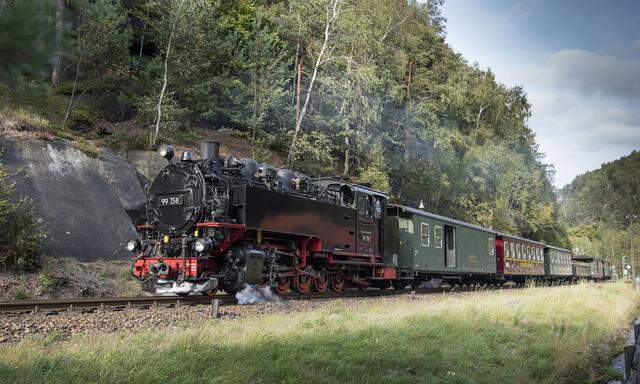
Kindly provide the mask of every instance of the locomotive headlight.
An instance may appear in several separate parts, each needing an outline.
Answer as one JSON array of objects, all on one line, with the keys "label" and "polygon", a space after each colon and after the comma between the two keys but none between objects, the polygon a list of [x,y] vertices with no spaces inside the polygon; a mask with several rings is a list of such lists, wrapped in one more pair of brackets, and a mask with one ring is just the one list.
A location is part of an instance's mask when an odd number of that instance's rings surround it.
[{"label": "locomotive headlight", "polygon": [[210,239],[208,238],[199,238],[195,241],[194,245],[194,249],[198,252],[202,252],[209,249],[211,247],[212,243]]},{"label": "locomotive headlight", "polygon": [[142,245],[140,241],[137,239],[132,239],[128,241],[126,245],[126,249],[131,252],[138,252],[142,249]]}]

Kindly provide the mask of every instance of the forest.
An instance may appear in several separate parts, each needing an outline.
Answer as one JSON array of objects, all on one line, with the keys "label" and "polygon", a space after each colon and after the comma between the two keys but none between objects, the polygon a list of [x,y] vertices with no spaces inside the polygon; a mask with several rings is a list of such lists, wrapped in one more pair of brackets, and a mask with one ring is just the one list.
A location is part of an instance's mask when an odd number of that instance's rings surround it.
[{"label": "forest", "polygon": [[[0,0],[0,114],[24,114],[63,137],[91,138],[97,127],[111,126],[106,144],[117,142],[129,148],[153,148],[161,143],[194,140],[193,131],[228,131],[246,139],[255,158],[262,161],[267,154],[276,154],[282,164],[312,175],[336,175],[389,192],[393,200],[413,206],[423,203],[425,210],[561,246],[571,246],[568,235],[560,221],[560,209],[552,183],[553,167],[545,163],[528,122],[532,110],[522,86],[508,87],[496,81],[493,71],[468,62],[446,43],[446,22],[441,12],[443,0],[416,1],[412,0],[196,0]],[[28,129],[29,124],[17,124],[15,129]]]},{"label": "forest", "polygon": [[583,254],[599,255],[613,261],[619,266],[623,256],[626,257],[627,263],[635,269],[637,261],[629,255],[636,255],[640,238],[640,152],[634,151],[629,155],[603,165],[599,169],[577,176],[572,182],[559,191],[559,197],[562,202],[561,213],[561,222],[569,228],[569,234],[573,247]]}]

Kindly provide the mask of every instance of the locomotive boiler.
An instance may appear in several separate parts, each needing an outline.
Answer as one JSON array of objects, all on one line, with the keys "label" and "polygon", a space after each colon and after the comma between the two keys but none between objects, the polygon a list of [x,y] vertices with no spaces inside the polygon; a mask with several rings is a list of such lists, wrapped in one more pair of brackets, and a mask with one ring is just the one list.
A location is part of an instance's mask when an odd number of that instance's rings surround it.
[{"label": "locomotive boiler", "polygon": [[142,282],[143,291],[154,294],[214,294],[220,289],[233,294],[247,284],[266,284],[281,293],[291,289],[304,293],[314,290],[320,292],[328,290],[341,291],[347,283],[363,288],[395,276],[395,268],[385,265],[383,257],[385,244],[384,221],[388,197],[384,193],[335,178],[311,178],[285,168],[277,169],[267,164],[260,164],[250,158],[219,157],[219,143],[207,141],[201,143],[199,159],[187,150],[175,160],[173,146],[162,146],[160,152],[168,162],[148,187],[146,203],[130,214],[136,222],[140,238],[128,241],[127,248],[136,254],[131,273]]}]

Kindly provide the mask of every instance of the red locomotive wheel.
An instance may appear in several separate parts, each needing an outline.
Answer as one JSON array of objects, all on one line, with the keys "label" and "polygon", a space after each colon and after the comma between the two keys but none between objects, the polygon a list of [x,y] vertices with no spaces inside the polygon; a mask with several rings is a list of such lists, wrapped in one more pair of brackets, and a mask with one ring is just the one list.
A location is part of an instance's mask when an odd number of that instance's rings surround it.
[{"label": "red locomotive wheel", "polygon": [[289,276],[279,276],[278,278],[277,276],[275,287],[274,286],[275,291],[279,294],[283,294],[287,292],[290,288],[291,284],[291,277]]},{"label": "red locomotive wheel", "polygon": [[329,285],[329,275],[326,270],[327,269],[322,269],[314,280],[314,286],[316,291],[322,293],[326,291]]},{"label": "red locomotive wheel", "polygon": [[344,288],[344,276],[342,272],[336,272],[331,275],[331,290],[335,292],[341,292]]},{"label": "red locomotive wheel", "polygon": [[313,282],[313,277],[309,275],[305,274],[298,274],[295,281],[296,283],[296,287],[297,291],[304,294],[304,293],[308,293],[311,291],[311,287]]}]

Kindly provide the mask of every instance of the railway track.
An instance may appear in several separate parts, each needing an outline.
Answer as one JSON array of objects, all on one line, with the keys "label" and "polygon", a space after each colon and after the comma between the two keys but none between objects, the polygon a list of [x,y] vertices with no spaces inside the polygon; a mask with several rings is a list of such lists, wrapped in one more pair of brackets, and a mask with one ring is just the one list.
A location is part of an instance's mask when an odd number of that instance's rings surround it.
[{"label": "railway track", "polygon": [[[218,304],[222,306],[227,305],[237,305],[236,297],[229,295],[219,295],[215,297],[203,296],[160,296],[138,297],[106,298],[76,299],[45,300],[9,301],[0,301],[0,315],[33,314],[37,313],[51,315],[66,311],[85,312],[93,312],[97,310],[124,310],[129,308],[176,307],[187,305],[203,305],[212,304],[214,299],[219,299]],[[442,287],[440,288],[423,288],[410,290],[406,289],[382,290],[372,289],[364,291],[356,290],[348,290],[338,293],[331,292],[321,293],[314,292],[302,295],[298,293],[288,293],[277,296],[284,300],[315,300],[350,297],[367,297],[388,296],[414,293],[418,294],[433,294],[437,293],[471,291],[477,289],[473,287]]]}]

